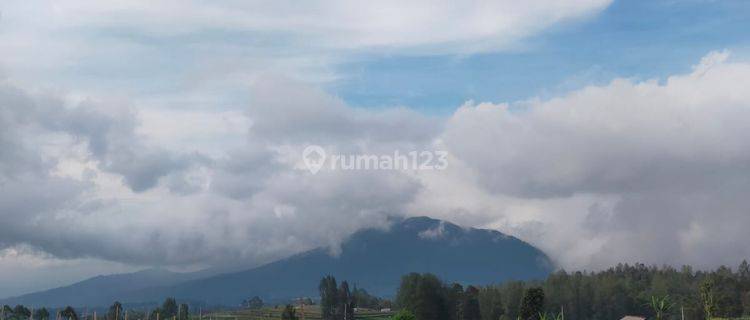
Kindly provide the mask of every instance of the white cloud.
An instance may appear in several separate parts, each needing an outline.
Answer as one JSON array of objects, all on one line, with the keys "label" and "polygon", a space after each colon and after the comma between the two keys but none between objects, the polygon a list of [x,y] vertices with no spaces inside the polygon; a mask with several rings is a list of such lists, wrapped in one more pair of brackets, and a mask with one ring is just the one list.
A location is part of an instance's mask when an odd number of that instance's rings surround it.
[{"label": "white cloud", "polygon": [[[723,54],[711,54],[689,74],[672,76],[663,82],[616,79],[607,85],[580,89],[550,100],[531,100],[516,104],[468,103],[445,119],[430,117],[404,109],[358,110],[319,90],[281,78],[260,78],[251,89],[251,98],[241,113],[220,111],[206,117],[195,111],[142,112],[126,103],[86,103],[70,105],[54,94],[39,94],[7,83],[0,87],[0,214],[0,246],[7,251],[29,246],[59,260],[90,259],[134,265],[198,265],[222,263],[258,263],[320,245],[335,245],[352,232],[364,226],[384,226],[388,214],[431,215],[468,225],[494,227],[540,246],[567,268],[598,268],[622,261],[713,266],[750,256],[743,240],[748,222],[746,193],[750,169],[750,96],[743,86],[750,81],[750,63],[728,62]],[[323,170],[315,175],[295,168],[306,144],[319,144],[343,153],[353,152],[390,154],[394,151],[447,149],[450,153],[448,170],[413,172]],[[185,153],[186,144],[203,136]]]},{"label": "white cloud", "polygon": [[295,78],[318,83],[331,82],[339,77],[336,70],[341,64],[370,55],[437,54],[467,54],[514,49],[525,38],[562,23],[586,18],[606,8],[612,0],[458,1],[342,1],[338,0],[306,1],[227,1],[219,2],[163,0],[159,1],[96,2],[84,1],[35,1],[9,0],[0,5],[0,51],[4,53],[0,61],[16,81],[80,92],[85,95],[114,93],[148,98],[159,87],[159,95],[175,94],[183,97],[204,94],[214,104],[231,105],[228,96],[210,96],[217,91],[235,93],[264,73],[281,73]]},{"label": "white cloud", "polygon": [[750,251],[742,243],[742,231],[735,226],[748,224],[747,201],[741,194],[749,187],[750,143],[745,137],[750,134],[750,93],[742,87],[750,78],[750,63],[726,63],[727,53],[710,53],[690,74],[671,76],[663,84],[656,81],[637,82],[619,78],[604,86],[588,87],[548,101],[532,101],[515,104],[470,103],[462,107],[452,116],[442,137],[451,153],[469,168],[482,190],[503,200],[473,196],[481,202],[472,204],[473,209],[482,206],[505,216],[510,224],[504,228],[514,232],[534,230],[527,238],[554,255],[567,267],[603,267],[623,261],[642,261],[650,263],[691,264],[706,268],[720,263],[733,264],[750,255]]}]

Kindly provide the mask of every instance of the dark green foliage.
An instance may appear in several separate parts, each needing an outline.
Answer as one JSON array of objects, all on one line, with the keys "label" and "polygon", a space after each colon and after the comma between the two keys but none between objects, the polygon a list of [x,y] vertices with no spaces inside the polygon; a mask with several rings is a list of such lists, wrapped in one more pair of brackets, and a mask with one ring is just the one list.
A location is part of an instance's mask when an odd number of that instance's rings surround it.
[{"label": "dark green foliage", "polygon": [[149,315],[148,320],[164,320],[163,313],[164,312],[160,309],[162,308],[157,308],[153,310],[152,310],[150,314]]},{"label": "dark green foliage", "polygon": [[255,296],[249,300],[243,301],[243,305],[248,308],[251,309],[255,310],[260,309],[262,308],[264,304],[263,300],[259,297]]},{"label": "dark green foliage", "polygon": [[[556,315],[563,311],[566,319],[586,320],[601,319],[619,319],[625,315],[638,315],[653,319],[657,316],[652,306],[652,297],[669,297],[670,310],[662,315],[663,319],[676,320],[681,318],[683,311],[686,320],[705,320],[709,312],[712,318],[735,318],[750,313],[750,267],[744,262],[734,273],[730,268],[721,267],[711,272],[695,271],[687,266],[680,269],[669,267],[648,267],[642,264],[630,265],[624,264],[599,272],[584,272],[568,273],[561,271],[552,274],[544,281],[522,282],[507,282],[501,285],[480,288],[480,308],[483,320],[496,320],[497,312],[501,312],[503,319],[514,320],[521,316],[519,308],[522,303],[524,290],[538,286],[543,289],[545,300],[543,313]],[[485,297],[484,291],[491,292],[498,302],[488,302],[495,300]]]},{"label": "dark green foliage", "polygon": [[468,286],[466,290],[463,295],[463,299],[461,305],[461,309],[462,320],[480,320],[481,318],[480,307],[478,298],[479,294],[479,290],[473,286]]},{"label": "dark green foliage", "polygon": [[1,314],[3,319],[8,319],[13,317],[13,309],[8,305],[4,305],[2,308],[1,312],[0,310],[0,316]]},{"label": "dark green foliage", "polygon": [[700,286],[700,290],[701,300],[703,304],[703,310],[706,319],[711,319],[716,311],[716,295],[714,289],[714,283],[709,277],[702,282]]},{"label": "dark green foliage", "polygon": [[178,307],[175,299],[170,297],[171,298],[166,298],[161,308],[160,320],[167,320],[172,318],[176,316],[178,312]]},{"label": "dark green foliage", "polygon": [[450,320],[455,318],[451,312],[450,305],[455,302],[449,300],[448,289],[435,275],[429,274],[424,274],[412,273],[402,277],[401,284],[398,291],[396,299],[396,303],[398,307],[412,312],[418,320]]},{"label": "dark green foliage", "polygon": [[[31,316],[31,311],[29,309],[22,305],[16,305],[14,308],[12,313],[14,318],[19,320],[23,319],[27,319]],[[77,320],[75,319],[74,319],[72,320]]]},{"label": "dark green foliage", "polygon": [[281,315],[282,320],[297,320],[299,319],[296,313],[294,306],[287,304],[284,309]]},{"label": "dark green foliage", "polygon": [[514,281],[507,283],[501,287],[504,297],[508,298],[504,300],[505,310],[505,314],[507,318],[515,320],[519,317],[520,312],[519,312],[521,301],[523,297],[524,291],[524,282]]},{"label": "dark green foliage", "polygon": [[392,320],[416,320],[416,316],[412,313],[405,309],[401,309],[397,314],[392,317]]},{"label": "dark green foliage", "polygon": [[342,281],[338,291],[339,291],[339,295],[338,302],[339,302],[338,315],[337,319],[342,319],[349,320],[354,319],[354,312],[355,302],[349,288],[347,281]]},{"label": "dark green foliage", "polygon": [[359,288],[355,286],[352,292],[353,297],[356,307],[363,308],[373,309],[377,310],[390,307],[390,301],[371,295],[365,289]]},{"label": "dark green foliage", "polygon": [[123,310],[122,305],[120,302],[116,301],[109,307],[106,317],[106,319],[111,320],[119,320],[123,318]]},{"label": "dark green foliage", "polygon": [[334,320],[338,312],[338,299],[339,297],[337,284],[335,278],[329,275],[323,278],[320,283],[319,287],[320,299],[321,315],[324,320]]},{"label": "dark green foliage", "polygon": [[184,304],[180,304],[178,311],[177,319],[180,320],[188,320],[189,318],[189,308],[188,304],[182,303]]},{"label": "dark green foliage", "polygon": [[544,292],[542,288],[538,287],[527,289],[525,293],[521,304],[520,311],[520,315],[519,315],[522,320],[538,320],[540,315],[544,312]]},{"label": "dark green foliage", "polygon": [[[325,276],[321,281],[319,285],[321,315],[324,320],[354,320],[354,309],[357,305],[356,296],[350,291],[348,281],[342,281],[339,287],[335,278],[331,276]],[[363,291],[365,295],[367,291]]]},{"label": "dark green foliage", "polygon": [[497,320],[504,313],[499,289],[482,289],[488,292],[492,292],[492,296],[487,295],[482,299],[487,303],[485,307],[487,315],[485,319],[482,314],[482,306],[480,302],[481,289],[470,285],[465,289],[459,284],[444,285],[435,275],[412,273],[403,277],[396,299],[397,306],[412,313],[419,320],[473,320],[488,319]]},{"label": "dark green foliage", "polygon": [[44,307],[36,310],[35,309],[34,315],[34,319],[37,320],[48,320],[50,315],[48,310]]},{"label": "dark green foliage", "polygon": [[491,286],[482,288],[479,291],[478,299],[480,308],[481,320],[499,320],[504,312],[502,297],[500,290],[496,287]]},{"label": "dark green foliage", "polygon": [[446,299],[449,319],[461,319],[463,310],[462,305],[463,301],[464,291],[463,286],[457,283],[453,283],[446,291]]},{"label": "dark green foliage", "polygon": [[668,296],[656,297],[658,296],[652,296],[651,301],[649,305],[653,311],[655,316],[654,317],[655,320],[662,320],[666,318],[669,314],[673,306]]},{"label": "dark green foliage", "polygon": [[70,306],[66,306],[62,311],[60,314],[63,319],[68,320],[78,320],[78,316],[75,310]]}]

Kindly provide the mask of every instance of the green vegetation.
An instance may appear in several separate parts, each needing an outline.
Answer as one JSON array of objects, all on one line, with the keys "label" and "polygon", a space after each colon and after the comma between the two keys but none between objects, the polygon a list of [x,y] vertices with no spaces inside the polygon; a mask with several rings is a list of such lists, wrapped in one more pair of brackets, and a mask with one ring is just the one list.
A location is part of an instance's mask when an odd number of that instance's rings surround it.
[{"label": "green vegetation", "polygon": [[120,320],[122,319],[123,309],[122,305],[119,301],[115,301],[109,308],[105,318],[108,320]]},{"label": "green vegetation", "polygon": [[[480,286],[466,286],[456,283],[446,284],[433,274],[412,273],[403,276],[393,304],[398,313],[390,313],[391,301],[370,295],[365,289],[354,287],[351,291],[347,281],[337,282],[333,276],[323,277],[318,287],[320,298],[318,306],[309,298],[296,299],[294,303],[271,308],[265,307],[261,298],[256,296],[242,303],[244,309],[223,314],[216,313],[190,316],[188,303],[178,304],[174,298],[168,298],[148,315],[149,320],[243,320],[259,319],[352,320],[358,319],[383,320],[555,320],[572,319],[576,320],[619,319],[625,315],[637,315],[656,320],[697,320],[750,319],[750,264],[743,262],[735,271],[724,266],[710,272],[694,271],[690,268],[650,267],[641,264],[631,265],[624,264],[599,272],[555,272],[543,281],[511,281],[496,285]],[[4,305],[0,314],[0,320],[28,320],[33,311],[22,305],[12,306]],[[100,320],[125,320],[126,314],[121,303],[115,301]],[[69,306],[54,313],[55,319],[78,320],[80,316]],[[45,307],[33,310],[34,320],[50,320],[50,313]],[[146,313],[130,311],[130,320],[139,320],[145,318]],[[82,320],[92,320],[91,315],[85,315]]]},{"label": "green vegetation", "polygon": [[247,308],[250,309],[254,309],[256,310],[261,308],[265,305],[264,304],[263,300],[259,297],[258,296],[254,296],[254,297],[248,300],[243,301],[242,305]]},{"label": "green vegetation", "polygon": [[525,320],[539,320],[540,316],[544,313],[544,292],[542,288],[537,287],[527,289],[523,299],[521,303],[520,312],[520,319]]},{"label": "green vegetation", "polygon": [[297,320],[299,319],[297,315],[296,316],[296,311],[293,305],[286,305],[283,312],[282,311],[281,319],[284,320]]},{"label": "green vegetation", "polygon": [[63,319],[70,320],[78,320],[78,316],[76,312],[73,307],[69,306],[66,306],[60,314],[60,315]]},{"label": "green vegetation", "polygon": [[405,309],[404,309],[400,311],[395,315],[394,315],[392,319],[395,320],[416,320],[416,316],[409,311]]},{"label": "green vegetation", "polygon": [[694,271],[689,267],[684,267],[679,270],[669,267],[650,267],[640,264],[632,265],[622,264],[601,272],[581,272],[569,273],[562,271],[551,274],[545,281],[512,281],[478,288],[476,300],[473,299],[474,291],[468,289],[462,293],[459,284],[444,284],[432,274],[411,274],[403,277],[396,301],[396,307],[412,311],[418,320],[434,319],[461,320],[475,319],[474,300],[478,302],[481,320],[503,319],[540,320],[556,318],[583,320],[606,319],[619,319],[625,315],[638,315],[658,320],[680,319],[684,316],[684,320],[727,319],[750,317],[750,265],[744,261],[736,271],[724,266],[710,272]]},{"label": "green vegetation", "polygon": [[668,296],[659,297],[655,296],[651,296],[651,301],[649,305],[652,309],[654,313],[654,320],[663,320],[669,313],[672,309],[673,305],[670,301]]},{"label": "green vegetation", "polygon": [[48,320],[50,315],[48,310],[44,307],[37,310],[35,310],[33,317],[37,320]]},{"label": "green vegetation", "polygon": [[355,298],[350,291],[347,281],[342,281],[340,285],[337,288],[337,283],[335,278],[331,276],[326,276],[321,281],[319,287],[321,312],[323,320],[349,320],[354,319],[354,310],[356,306]]}]

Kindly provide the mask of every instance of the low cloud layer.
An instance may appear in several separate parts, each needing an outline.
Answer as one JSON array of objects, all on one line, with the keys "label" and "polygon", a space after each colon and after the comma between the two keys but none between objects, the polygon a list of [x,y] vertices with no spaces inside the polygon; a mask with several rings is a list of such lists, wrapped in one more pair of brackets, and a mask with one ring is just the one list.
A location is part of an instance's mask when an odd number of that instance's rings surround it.
[{"label": "low cloud layer", "polygon": [[[750,95],[743,85],[750,82],[750,63],[726,61],[727,53],[709,53],[690,73],[644,82],[618,78],[607,85],[587,87],[552,99],[505,104],[468,102],[448,117],[431,117],[406,109],[356,109],[321,90],[279,77],[266,77],[254,83],[241,113],[216,112],[193,117],[178,109],[153,111],[122,101],[75,101],[59,94],[33,91],[5,80],[0,90],[0,261],[32,257],[47,261],[102,261],[130,266],[195,266],[260,263],[317,246],[330,245],[333,252],[342,239],[361,227],[385,227],[389,215],[430,215],[470,226],[497,228],[541,247],[564,268],[602,268],[618,262],[689,264],[705,267],[735,263],[750,256],[743,226],[750,225],[746,192],[750,184]],[[348,171],[324,169],[314,175],[301,167],[301,152],[310,143],[340,153],[392,154],[394,150],[448,150],[450,167],[443,171]],[[199,118],[188,131],[182,121]]]}]

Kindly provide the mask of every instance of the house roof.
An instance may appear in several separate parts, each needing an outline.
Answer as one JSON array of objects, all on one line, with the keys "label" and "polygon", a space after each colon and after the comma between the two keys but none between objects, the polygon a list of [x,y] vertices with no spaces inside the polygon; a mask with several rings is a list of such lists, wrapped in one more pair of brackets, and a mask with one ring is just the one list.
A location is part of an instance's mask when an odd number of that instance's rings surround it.
[{"label": "house roof", "polygon": [[640,316],[635,316],[627,315],[620,319],[623,320],[645,320],[648,318]]}]

